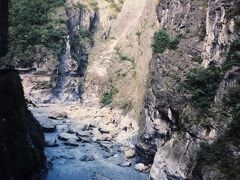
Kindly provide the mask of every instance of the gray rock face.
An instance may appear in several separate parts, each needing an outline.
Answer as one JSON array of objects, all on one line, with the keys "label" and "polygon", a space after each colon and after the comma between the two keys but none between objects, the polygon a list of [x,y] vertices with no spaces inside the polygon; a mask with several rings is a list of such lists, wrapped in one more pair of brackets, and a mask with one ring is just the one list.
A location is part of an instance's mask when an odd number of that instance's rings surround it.
[{"label": "gray rock face", "polygon": [[202,52],[204,58],[203,62],[204,66],[207,66],[210,62],[214,60],[220,62],[225,58],[222,55],[226,50],[231,42],[236,37],[237,29],[235,28],[235,24],[234,19],[230,14],[235,11],[236,4],[236,0],[232,0],[224,1],[219,0],[215,1],[209,1],[209,5],[207,10],[206,19],[207,17],[206,24],[206,35],[204,43],[203,52],[203,54]]},{"label": "gray rock face", "polygon": [[[237,69],[233,70],[234,78],[232,78],[226,74],[217,91],[211,112],[213,117],[205,117],[192,107],[191,103],[187,94],[178,90],[179,81],[183,80],[188,72],[194,67],[199,66],[200,63],[204,66],[208,66],[209,62],[214,60],[218,63],[222,63],[221,52],[226,51],[230,44],[232,39],[236,36],[233,19],[228,17],[227,12],[234,7],[232,1],[209,1],[209,6],[206,11],[206,2],[196,0],[190,1],[186,0],[182,1],[178,0],[161,0],[157,8],[157,15],[162,28],[166,28],[170,35],[182,34],[181,40],[176,50],[166,50],[161,54],[154,54],[150,64],[150,74],[148,82],[148,90],[145,97],[145,102],[143,120],[145,122],[140,142],[136,147],[137,154],[140,158],[139,161],[148,164],[152,164],[150,172],[150,177],[155,180],[181,179],[192,178],[194,173],[194,167],[198,166],[197,159],[199,149],[201,142],[211,142],[217,139],[225,131],[226,127],[229,122],[229,118],[225,117],[226,121],[221,121],[219,107],[221,106],[223,98],[230,88],[236,84],[235,78],[239,76]],[[198,171],[202,172],[200,178],[207,179],[214,179],[219,178],[216,167],[211,167],[211,171],[206,167],[201,167]],[[203,62],[195,62],[195,57],[200,57]],[[207,121],[208,125],[203,123]],[[218,27],[222,22],[222,26]]]}]

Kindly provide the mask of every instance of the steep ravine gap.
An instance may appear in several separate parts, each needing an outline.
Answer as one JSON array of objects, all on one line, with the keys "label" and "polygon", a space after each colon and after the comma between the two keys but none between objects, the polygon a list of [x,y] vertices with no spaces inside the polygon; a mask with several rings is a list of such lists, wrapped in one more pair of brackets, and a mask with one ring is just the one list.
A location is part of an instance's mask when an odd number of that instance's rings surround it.
[{"label": "steep ravine gap", "polygon": [[[94,43],[93,34],[95,30],[98,19],[96,12],[80,5],[71,4],[69,0],[66,5],[66,12],[61,12],[65,17],[67,24],[67,33],[65,33],[65,46],[62,51],[58,61],[53,66],[53,74],[48,74],[38,67],[34,73],[25,72],[22,76],[25,87],[27,98],[32,100],[31,110],[41,125],[45,133],[45,152],[49,165],[49,172],[42,178],[51,180],[58,179],[67,179],[76,180],[80,178],[85,179],[138,179],[143,180],[148,179],[148,174],[140,171],[145,171],[149,168],[141,164],[136,164],[134,144],[138,133],[138,124],[130,115],[126,114],[120,109],[109,106],[104,107],[100,102],[94,105],[80,101],[84,79],[86,67],[81,65],[87,65],[88,55],[88,51]],[[140,12],[141,14],[145,6],[141,6]],[[44,93],[48,96],[43,100]],[[133,21],[137,23],[137,19]],[[48,83],[50,79],[51,84]]]}]

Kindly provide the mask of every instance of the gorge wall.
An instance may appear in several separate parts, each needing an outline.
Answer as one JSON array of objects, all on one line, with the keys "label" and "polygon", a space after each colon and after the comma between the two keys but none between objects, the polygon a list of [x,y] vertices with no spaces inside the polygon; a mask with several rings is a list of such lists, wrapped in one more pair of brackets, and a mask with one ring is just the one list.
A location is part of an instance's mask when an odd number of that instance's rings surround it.
[{"label": "gorge wall", "polygon": [[[160,30],[154,37],[156,46],[153,46],[154,54],[149,67],[150,74],[148,81],[148,89],[145,96],[145,101],[144,114],[142,120],[145,121],[144,130],[141,141],[137,147],[139,155],[142,156],[146,163],[153,163],[151,168],[150,175],[152,179],[239,179],[239,143],[239,133],[234,132],[239,126],[239,117],[236,108],[237,104],[234,99],[238,99],[239,87],[238,81],[239,75],[239,48],[237,44],[239,43],[239,1],[203,1],[173,0],[169,1],[161,0],[157,7],[157,14],[160,25]],[[170,43],[170,38],[175,43],[174,49]]]},{"label": "gorge wall", "polygon": [[[40,172],[45,166],[44,143],[44,138],[39,124],[34,118],[30,111],[28,110],[25,102],[23,90],[20,78],[17,71],[8,69],[1,69],[0,72],[0,138],[0,175],[1,179],[27,179],[31,178],[36,174]],[[8,45],[8,1],[0,1],[0,23],[1,27],[0,38],[0,57],[7,53]]]},{"label": "gorge wall", "polygon": [[[239,124],[239,68],[240,64],[239,47],[240,2],[236,0],[201,0],[98,0],[74,0],[65,2],[53,1],[45,13],[49,17],[37,20],[44,23],[36,27],[17,27],[14,17],[10,23],[14,30],[9,33],[14,38],[10,43],[13,48],[8,55],[12,64],[20,69],[27,99],[37,103],[63,103],[82,102],[87,107],[98,110],[105,106],[122,111],[121,116],[130,115],[132,121],[138,121],[140,135],[135,149],[139,157],[139,161],[151,166],[150,177],[156,179],[239,179]],[[28,40],[20,34],[23,30],[30,32]],[[45,2],[41,0],[37,1],[44,7]],[[25,19],[21,14],[17,14],[20,18]],[[29,12],[27,8],[20,12]],[[25,1],[12,1],[15,3]]]},{"label": "gorge wall", "polygon": [[29,179],[37,173],[41,171],[45,167],[44,144],[44,139],[42,131],[40,126],[31,113],[27,108],[25,101],[22,87],[20,78],[17,71],[11,70],[1,70],[0,73],[0,109],[1,107],[0,116],[0,143],[0,162],[0,177],[3,179]]}]

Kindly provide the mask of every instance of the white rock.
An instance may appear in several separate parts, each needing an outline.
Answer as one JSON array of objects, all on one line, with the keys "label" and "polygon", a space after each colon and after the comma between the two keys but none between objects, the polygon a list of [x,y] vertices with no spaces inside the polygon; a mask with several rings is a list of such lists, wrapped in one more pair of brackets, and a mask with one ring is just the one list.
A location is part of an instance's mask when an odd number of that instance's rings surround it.
[{"label": "white rock", "polygon": [[131,157],[135,156],[135,150],[131,148],[129,148],[125,150],[124,153],[123,153],[126,158],[133,158]]},{"label": "white rock", "polygon": [[74,140],[77,141],[79,139],[76,135],[67,133],[59,133],[59,134],[58,138],[63,141],[73,140],[72,141]]},{"label": "white rock", "polygon": [[146,171],[148,167],[146,166],[142,163],[139,163],[135,165],[135,170],[139,171],[140,172]]}]

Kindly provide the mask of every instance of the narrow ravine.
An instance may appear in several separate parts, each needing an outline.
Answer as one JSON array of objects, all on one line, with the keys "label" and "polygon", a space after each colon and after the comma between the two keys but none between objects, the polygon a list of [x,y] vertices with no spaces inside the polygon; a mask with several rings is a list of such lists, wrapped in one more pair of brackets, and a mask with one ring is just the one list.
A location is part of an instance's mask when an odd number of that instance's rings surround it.
[{"label": "narrow ravine", "polygon": [[[86,180],[93,180],[91,179],[102,180],[114,179],[123,180],[131,180],[135,179],[142,180],[148,179],[148,175],[145,173],[141,173],[135,170],[134,167],[136,163],[134,158],[128,159],[121,153],[125,144],[124,135],[129,134],[131,130],[125,130],[118,132],[121,128],[116,124],[113,126],[114,122],[104,126],[103,122],[100,122],[103,118],[107,120],[112,118],[114,116],[103,117],[101,112],[96,112],[96,109],[86,108],[82,106],[80,107],[55,104],[43,104],[36,107],[30,108],[36,118],[42,126],[45,132],[45,142],[46,144],[45,153],[47,157],[49,166],[49,170],[43,179],[56,180],[67,180],[65,179],[77,180],[81,179]],[[85,112],[85,120],[83,116],[78,116],[79,112],[83,112],[88,110],[90,117]],[[110,129],[110,127],[115,127],[115,129]],[[115,113],[115,118],[117,117]]]},{"label": "narrow ravine", "polygon": [[[153,4],[149,10],[147,1],[143,1],[135,7],[135,1],[132,2],[128,0],[123,7],[123,11],[113,19],[98,20],[99,16],[107,13],[110,18],[113,10],[107,11],[103,4],[99,4],[99,11],[91,9],[83,9],[70,1],[66,1],[65,7],[63,11],[66,11],[66,32],[63,39],[65,40],[60,54],[50,73],[43,73],[39,72],[22,74],[23,84],[26,98],[36,106],[30,107],[33,114],[40,123],[45,132],[45,152],[49,166],[48,173],[44,175],[43,179],[52,180],[80,180],[144,180],[149,179],[149,166],[137,162],[135,147],[139,133],[139,126],[138,122],[132,113],[126,113],[122,108],[100,103],[101,96],[98,91],[101,87],[96,84],[100,83],[98,76],[102,77],[104,82],[108,84],[108,69],[111,61],[115,58],[116,52],[116,46],[131,33],[135,35],[135,28],[143,29],[145,27],[140,22],[142,15],[147,8],[150,13],[154,6]],[[103,39],[101,35],[105,33],[105,26],[102,30],[100,25],[106,21],[114,27],[112,34],[119,38],[109,38]],[[121,23],[125,17],[131,15],[125,25]],[[98,23],[98,28],[95,35],[93,28]],[[131,12],[131,7],[134,7],[136,11]],[[123,42],[125,48],[129,45]],[[118,31],[118,27],[125,28]],[[156,18],[154,14],[149,16]],[[91,41],[95,41],[94,46]]]}]

